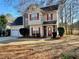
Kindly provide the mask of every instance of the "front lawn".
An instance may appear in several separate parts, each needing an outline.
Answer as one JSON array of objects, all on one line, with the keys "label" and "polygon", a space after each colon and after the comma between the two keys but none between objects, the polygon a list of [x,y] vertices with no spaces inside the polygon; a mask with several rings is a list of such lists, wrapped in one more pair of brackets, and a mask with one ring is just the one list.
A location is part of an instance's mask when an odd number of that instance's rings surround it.
[{"label": "front lawn", "polygon": [[[68,36],[66,37],[65,37],[59,40],[55,40],[45,41],[39,41],[41,40],[37,41],[30,41],[32,42],[27,44],[27,42],[30,42],[28,41],[14,42],[3,45],[0,45],[0,59],[59,59],[60,58],[61,59],[62,57],[63,52],[65,54],[66,51],[71,51],[71,50],[79,47],[79,36]],[[79,54],[78,52],[77,54]]]}]

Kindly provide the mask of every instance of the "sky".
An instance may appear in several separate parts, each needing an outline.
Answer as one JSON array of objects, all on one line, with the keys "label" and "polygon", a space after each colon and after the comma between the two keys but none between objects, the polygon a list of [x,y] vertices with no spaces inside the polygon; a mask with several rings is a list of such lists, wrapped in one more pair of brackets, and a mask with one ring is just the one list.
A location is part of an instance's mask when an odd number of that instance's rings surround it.
[{"label": "sky", "polygon": [[0,15],[5,14],[10,14],[14,17],[16,17],[20,16],[20,15],[19,11],[18,13],[16,9],[6,3],[2,0],[0,0]]},{"label": "sky", "polygon": [[[13,17],[17,17],[21,15],[19,12],[17,12],[17,9],[13,8],[12,6],[5,2],[7,0],[0,0],[0,15],[2,15],[2,14],[8,14],[8,13],[11,14]],[[42,2],[46,0],[31,0],[29,1],[29,0],[27,0],[27,7],[29,4],[31,4],[31,3],[37,3],[40,4],[40,2],[42,1]],[[23,0],[9,0],[9,1],[12,1],[13,4],[15,5],[17,5],[20,1],[23,1]],[[23,11],[24,7],[21,8]],[[55,1],[57,1],[55,0]],[[34,1],[36,1],[34,2]],[[8,0],[7,1],[8,1]],[[26,6],[26,5],[25,5]]]},{"label": "sky", "polygon": [[[5,0],[0,0],[0,15],[4,15],[2,14],[6,15],[4,14],[10,14],[14,17],[18,17],[21,16],[20,12],[17,12],[17,9],[13,8],[12,6],[5,2]],[[32,1],[36,1],[36,3],[40,4],[40,1],[42,0],[29,0],[31,1],[27,0],[27,5],[31,4],[32,3],[34,2]],[[15,5],[16,5],[20,2],[18,1],[23,1],[21,0],[9,0],[14,2],[12,3]],[[59,0],[54,0],[55,2],[54,3]],[[44,0],[43,0],[41,1],[46,1]],[[26,5],[25,4],[25,6],[26,6]],[[23,8],[24,10],[24,7]]]},{"label": "sky", "polygon": [[[8,3],[5,2],[7,0],[0,0],[0,15],[3,15],[3,14],[11,14],[13,17],[17,17],[20,16],[21,14],[18,12],[17,11],[19,11],[17,9],[13,8],[13,6],[8,4]],[[12,2],[14,5],[17,5],[20,2],[20,0],[9,0],[12,1]],[[30,1],[28,0],[27,3],[29,5],[30,3],[33,3],[33,0]],[[36,0],[36,2],[42,1],[41,0]],[[29,3],[29,2],[31,2]],[[24,8],[24,7],[23,8]]]}]

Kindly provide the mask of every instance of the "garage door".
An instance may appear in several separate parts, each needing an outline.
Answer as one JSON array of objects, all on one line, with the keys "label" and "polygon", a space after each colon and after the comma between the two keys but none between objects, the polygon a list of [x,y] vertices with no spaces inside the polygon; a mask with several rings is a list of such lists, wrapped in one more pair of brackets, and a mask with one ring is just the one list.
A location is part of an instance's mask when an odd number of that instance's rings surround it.
[{"label": "garage door", "polygon": [[13,29],[12,31],[11,29],[11,36],[20,37],[22,36],[19,31],[19,29],[15,30],[17,29]]}]

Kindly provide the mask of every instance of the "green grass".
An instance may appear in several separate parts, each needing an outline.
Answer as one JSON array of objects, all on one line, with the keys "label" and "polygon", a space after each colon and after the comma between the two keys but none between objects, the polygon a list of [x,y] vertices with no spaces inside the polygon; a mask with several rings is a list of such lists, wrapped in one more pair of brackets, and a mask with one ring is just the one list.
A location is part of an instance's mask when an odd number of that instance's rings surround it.
[{"label": "green grass", "polygon": [[63,54],[62,57],[62,59],[71,59],[71,56],[67,55],[68,54]]}]

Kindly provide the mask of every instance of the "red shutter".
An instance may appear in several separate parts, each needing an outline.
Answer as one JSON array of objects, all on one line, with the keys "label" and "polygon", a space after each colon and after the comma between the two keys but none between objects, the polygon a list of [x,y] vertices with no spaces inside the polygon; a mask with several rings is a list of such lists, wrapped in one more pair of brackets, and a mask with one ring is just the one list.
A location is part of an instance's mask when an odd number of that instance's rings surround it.
[{"label": "red shutter", "polygon": [[53,14],[51,14],[51,20],[53,20]]},{"label": "red shutter", "polygon": [[49,20],[49,15],[47,13],[47,20]]},{"label": "red shutter", "polygon": [[33,28],[31,28],[32,36],[33,34]]},{"label": "red shutter", "polygon": [[28,13],[27,15],[27,20],[28,18]]},{"label": "red shutter", "polygon": [[30,21],[31,19],[31,13],[30,15]]},{"label": "red shutter", "polygon": [[39,13],[37,13],[37,20],[39,20]]}]

